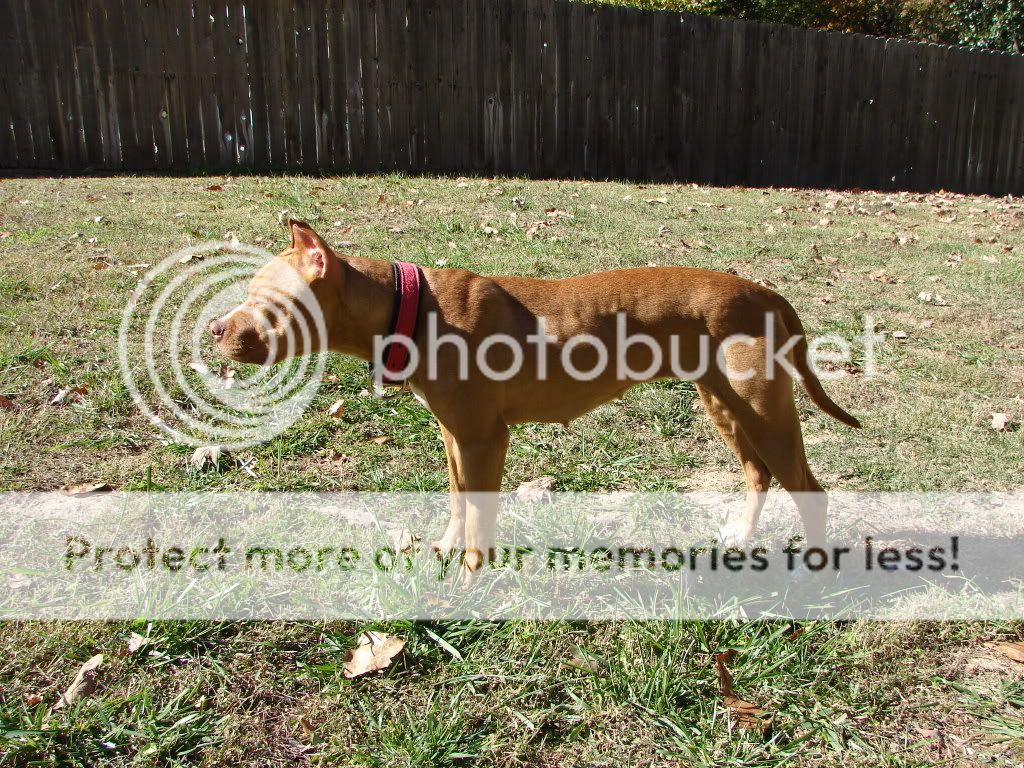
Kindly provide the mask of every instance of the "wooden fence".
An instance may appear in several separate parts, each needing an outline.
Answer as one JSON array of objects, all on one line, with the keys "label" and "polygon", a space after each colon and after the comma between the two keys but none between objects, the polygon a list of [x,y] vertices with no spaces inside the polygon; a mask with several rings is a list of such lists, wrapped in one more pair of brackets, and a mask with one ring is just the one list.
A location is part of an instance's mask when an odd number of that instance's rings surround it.
[{"label": "wooden fence", "polygon": [[0,0],[0,167],[7,169],[161,171],[263,171],[523,174],[532,176],[692,180],[706,183],[951,190],[995,193],[1024,192],[1024,57],[668,12],[648,12],[554,0]]}]

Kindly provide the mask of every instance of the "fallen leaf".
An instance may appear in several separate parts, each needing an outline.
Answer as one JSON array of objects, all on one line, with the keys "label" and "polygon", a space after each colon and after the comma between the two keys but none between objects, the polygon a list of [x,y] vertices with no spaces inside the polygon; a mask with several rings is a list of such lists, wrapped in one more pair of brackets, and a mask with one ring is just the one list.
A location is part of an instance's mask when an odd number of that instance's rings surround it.
[{"label": "fallen leaf", "polygon": [[485,224],[481,224],[480,229],[485,235],[492,236],[498,233],[497,229],[489,225]]},{"label": "fallen leaf", "polygon": [[991,425],[993,429],[1000,432],[1005,431],[1012,421],[1009,415],[1005,413],[991,413]]},{"label": "fallen leaf", "polygon": [[939,293],[924,292],[920,292],[917,297],[919,301],[937,306],[949,306],[949,304]]},{"label": "fallen leaf", "polygon": [[330,459],[331,464],[340,467],[352,462],[352,458],[347,455],[335,452],[332,455]]},{"label": "fallen leaf", "polygon": [[217,467],[221,458],[222,450],[219,446],[201,446],[194,451],[190,459],[190,464],[196,469],[201,470],[208,466]]},{"label": "fallen leaf", "polygon": [[874,281],[890,284],[894,284],[898,282],[897,278],[888,274],[885,269],[879,269],[869,274],[869,278]]},{"label": "fallen leaf", "polygon": [[213,184],[205,188],[209,191],[214,192],[219,192],[223,190],[223,186],[219,184]]},{"label": "fallen leaf", "polygon": [[9,231],[2,231],[4,232],[0,232],[0,239],[5,239],[9,238],[13,236],[13,233]]},{"label": "fallen leaf", "polygon": [[371,439],[370,442],[377,445],[382,445],[390,441],[391,438],[388,436],[379,436]]},{"label": "fallen leaf", "polygon": [[89,495],[101,493],[105,493],[113,491],[112,486],[106,483],[81,483],[77,484],[68,484],[61,487],[60,491],[66,495],[70,496]]},{"label": "fallen leaf", "polygon": [[822,218],[819,222],[819,227],[826,227],[830,226],[834,223],[832,218]]},{"label": "fallen leaf", "polygon": [[391,545],[396,552],[409,553],[413,551],[415,543],[419,541],[419,537],[414,536],[407,528],[392,528],[385,531]]},{"label": "fallen leaf", "polygon": [[356,648],[346,652],[343,667],[343,677],[350,679],[385,669],[390,666],[393,660],[403,649],[406,641],[400,637],[381,632],[367,631],[360,635],[359,644]]},{"label": "fallen leaf", "polygon": [[12,400],[7,397],[3,395],[0,395],[0,409],[11,411],[15,410],[15,406]]},{"label": "fallen leaf", "polygon": [[126,641],[128,653],[131,654],[135,653],[145,646],[153,643],[152,639],[141,635],[133,631]]},{"label": "fallen leaf", "polygon": [[78,671],[72,683],[53,706],[54,711],[74,704],[78,700],[92,693],[95,689],[95,683],[98,671],[103,661],[103,654],[97,654],[84,663]]},{"label": "fallen leaf", "polygon": [[345,412],[344,407],[345,403],[343,399],[338,399],[328,408],[327,412],[328,416],[338,419],[343,418]]},{"label": "fallen leaf", "polygon": [[556,208],[549,208],[544,210],[547,217],[555,219],[564,217],[567,218],[574,218],[573,215],[563,210]]},{"label": "fallen leaf", "polygon": [[997,642],[992,644],[992,647],[1011,660],[1024,664],[1024,642]]},{"label": "fallen leaf", "polygon": [[218,372],[218,376],[224,389],[228,389],[233,388],[236,371],[224,362],[221,366]]},{"label": "fallen leaf", "polygon": [[70,399],[71,401],[80,402],[82,398],[88,391],[88,385],[82,385],[80,386],[60,389],[49,402],[50,405],[59,405]]},{"label": "fallen leaf", "polygon": [[663,224],[658,226],[658,236],[664,236],[670,233],[669,227]]},{"label": "fallen leaf", "polygon": [[667,197],[656,197],[644,199],[644,202],[648,204],[668,204],[668,200]]},{"label": "fallen leaf", "polygon": [[551,500],[551,493],[556,483],[556,479],[551,476],[545,476],[523,483],[516,489],[516,496],[519,501],[526,502],[542,502]]},{"label": "fallen leaf", "polygon": [[733,682],[732,677],[726,665],[730,661],[738,654],[734,649],[715,655],[715,661],[719,679],[719,688],[731,717],[736,726],[740,728],[764,731],[770,726],[770,717],[761,709],[755,705],[736,696],[733,689]]},{"label": "fallen leaf", "polygon": [[30,694],[27,694],[24,699],[26,705],[30,707],[34,707],[41,703],[43,699],[41,695],[34,693]]},{"label": "fallen leaf", "polygon": [[432,592],[424,592],[421,596],[424,602],[429,605],[442,608],[451,608],[452,606],[451,602],[443,598]]},{"label": "fallen leaf", "polygon": [[571,659],[566,662],[567,665],[587,672],[598,673],[602,671],[603,665],[598,657],[578,646],[573,646],[571,653]]},{"label": "fallen leaf", "polygon": [[892,335],[894,339],[904,340],[908,338],[909,334],[904,331],[895,331]]}]

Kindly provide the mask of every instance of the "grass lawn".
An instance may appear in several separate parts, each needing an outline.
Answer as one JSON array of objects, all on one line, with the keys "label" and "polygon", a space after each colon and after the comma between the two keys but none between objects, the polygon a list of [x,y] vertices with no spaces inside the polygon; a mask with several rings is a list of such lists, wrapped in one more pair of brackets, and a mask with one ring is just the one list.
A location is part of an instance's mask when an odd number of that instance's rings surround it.
[{"label": "grass lawn", "polygon": [[[121,178],[0,181],[0,392],[12,405],[0,411],[0,490],[51,490],[68,483],[105,482],[123,490],[446,490],[444,452],[431,416],[411,398],[366,398],[365,364],[337,357],[311,410],[300,422],[269,443],[202,471],[190,467],[188,447],[166,445],[138,412],[119,376],[116,341],[122,308],[146,266],[189,244],[234,235],[275,251],[286,246],[282,217],[305,218],[332,242],[352,241],[352,253],[488,272],[553,277],[656,262],[730,270],[773,286],[797,308],[809,333],[859,334],[868,314],[885,334],[871,379],[858,370],[825,388],[866,427],[848,431],[799,396],[811,466],[828,490],[1020,490],[1024,473],[1022,431],[992,429],[993,412],[1024,417],[1024,206],[1012,199],[563,182],[385,177],[341,178]],[[0,626],[0,765],[616,765],[1020,765],[1024,759],[1024,665],[1007,660],[985,643],[1024,636],[1021,624],[816,623],[803,626],[709,622],[356,624],[338,623],[7,623]],[[743,476],[684,383],[638,386],[624,399],[565,426],[531,425],[514,428],[505,488],[542,475],[556,476],[559,490],[738,490]],[[408,642],[403,658],[383,675],[349,681],[341,676],[342,655],[368,627],[401,634]],[[768,732],[735,727],[720,697],[713,655],[732,648],[736,693],[773,715]],[[96,693],[65,711],[47,713],[83,661],[98,652],[106,656]],[[125,652],[132,631],[152,638],[143,651]],[[343,420],[325,413],[338,397],[347,401]],[[85,393],[51,405],[59,390],[77,387]]]}]

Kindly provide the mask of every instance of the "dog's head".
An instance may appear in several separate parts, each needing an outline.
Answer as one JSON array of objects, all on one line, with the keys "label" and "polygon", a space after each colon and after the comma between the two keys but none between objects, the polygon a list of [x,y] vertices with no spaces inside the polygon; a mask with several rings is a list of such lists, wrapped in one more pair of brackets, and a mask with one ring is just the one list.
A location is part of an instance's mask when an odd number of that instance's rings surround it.
[{"label": "dog's head", "polygon": [[257,271],[249,284],[246,301],[210,324],[209,329],[215,343],[222,353],[239,362],[269,365],[294,356],[326,348],[327,340],[321,337],[325,332],[325,319],[338,299],[343,272],[342,261],[307,223],[290,219],[291,246]]}]

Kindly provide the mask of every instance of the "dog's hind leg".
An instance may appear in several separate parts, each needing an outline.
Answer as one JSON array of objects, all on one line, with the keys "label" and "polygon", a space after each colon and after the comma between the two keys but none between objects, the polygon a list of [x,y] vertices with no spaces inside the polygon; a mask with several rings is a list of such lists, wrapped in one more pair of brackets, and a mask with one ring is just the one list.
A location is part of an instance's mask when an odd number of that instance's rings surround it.
[{"label": "dog's hind leg", "polygon": [[797,506],[804,525],[807,547],[824,547],[826,539],[827,498],[807,463],[799,417],[794,399],[793,380],[779,367],[770,378],[766,375],[764,341],[757,339],[753,345],[733,345],[726,354],[730,371],[753,373],[745,378],[726,379],[724,375],[715,372],[702,384],[711,389],[716,397],[722,400],[757,455],[771,474],[792,497]]},{"label": "dog's hind leg", "polygon": [[726,546],[739,546],[746,542],[756,528],[771,480],[771,474],[724,401],[704,386],[697,384],[697,390],[709,417],[726,443],[738,458],[743,468],[746,485],[746,501],[743,516],[722,527],[719,534],[721,542]]}]

